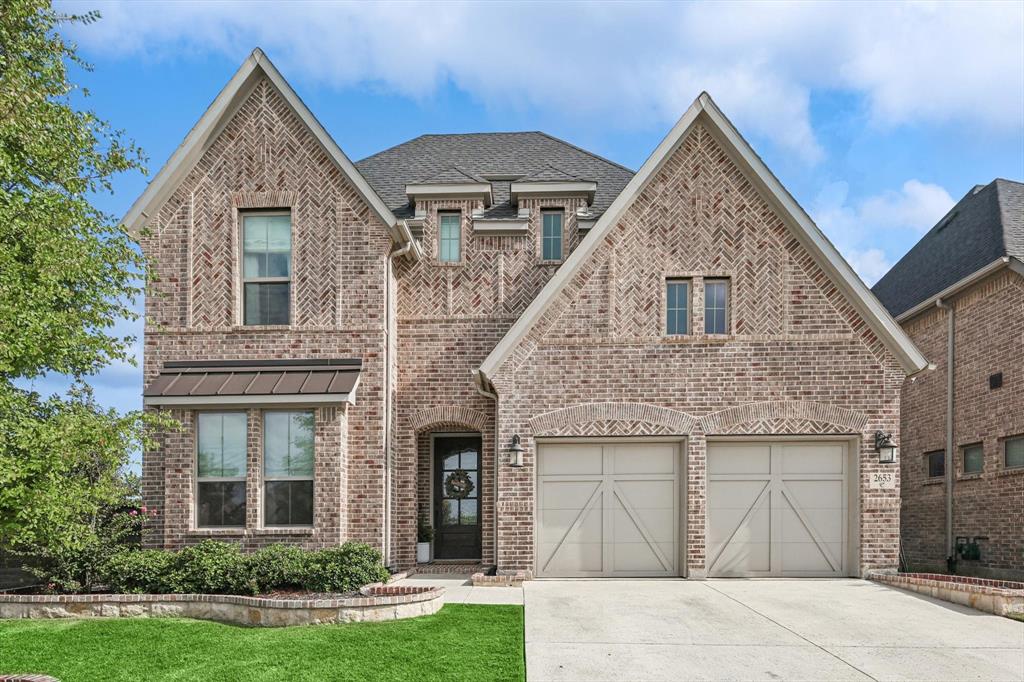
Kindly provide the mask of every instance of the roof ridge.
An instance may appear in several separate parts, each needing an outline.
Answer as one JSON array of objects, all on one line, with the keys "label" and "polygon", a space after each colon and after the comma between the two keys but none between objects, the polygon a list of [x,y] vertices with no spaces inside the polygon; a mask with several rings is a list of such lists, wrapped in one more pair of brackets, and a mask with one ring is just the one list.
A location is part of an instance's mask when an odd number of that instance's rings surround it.
[{"label": "roof ridge", "polygon": [[535,132],[557,142],[564,144],[577,150],[591,157],[617,167],[630,173],[635,175],[637,171],[633,170],[621,164],[567,141],[563,139],[542,131],[535,131]]}]

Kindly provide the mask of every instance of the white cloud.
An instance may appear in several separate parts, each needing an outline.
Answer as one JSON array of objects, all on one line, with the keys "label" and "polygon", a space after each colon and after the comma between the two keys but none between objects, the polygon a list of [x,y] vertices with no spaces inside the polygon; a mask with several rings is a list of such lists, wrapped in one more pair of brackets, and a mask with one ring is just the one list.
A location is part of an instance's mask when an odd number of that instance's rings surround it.
[{"label": "white cloud", "polygon": [[[448,80],[492,107],[537,107],[618,130],[662,125],[675,120],[701,90],[708,90],[743,130],[769,139],[810,164],[824,156],[813,130],[809,104],[812,91],[838,91],[862,95],[875,125],[964,123],[997,132],[1018,131],[1024,116],[1024,3],[685,3],[672,4],[480,3],[422,4],[345,3],[99,2],[104,19],[73,34],[89,50],[154,58],[216,51],[239,59],[253,47],[260,44],[291,79],[302,77],[334,86],[369,84],[412,97],[428,97]],[[63,3],[78,10],[98,4]]]},{"label": "white cloud", "polygon": [[916,238],[937,222],[955,203],[951,196],[941,186],[912,179],[905,182],[899,191],[889,191],[854,202],[848,202],[848,185],[844,182],[836,182],[826,185],[815,200],[810,212],[815,221],[837,247],[857,273],[870,285],[875,283],[893,264],[884,250],[875,246],[882,234],[895,230],[909,231]]}]

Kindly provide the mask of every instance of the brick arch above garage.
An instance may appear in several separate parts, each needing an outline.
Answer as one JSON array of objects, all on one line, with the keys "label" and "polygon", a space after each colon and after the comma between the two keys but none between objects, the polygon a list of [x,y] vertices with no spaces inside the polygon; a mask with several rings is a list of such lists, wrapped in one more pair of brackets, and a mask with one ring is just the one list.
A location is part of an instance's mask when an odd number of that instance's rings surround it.
[{"label": "brick arch above garage", "polygon": [[839,430],[845,432],[862,432],[867,425],[868,416],[861,412],[816,402],[794,401],[772,401],[750,403],[721,410],[705,415],[699,421],[704,434],[767,433],[833,433]]},{"label": "brick arch above garage", "polygon": [[534,436],[541,437],[561,436],[672,435],[684,435],[690,433],[696,421],[694,417],[684,412],[645,403],[616,403],[591,403],[575,405],[544,413],[531,419],[530,424]]}]

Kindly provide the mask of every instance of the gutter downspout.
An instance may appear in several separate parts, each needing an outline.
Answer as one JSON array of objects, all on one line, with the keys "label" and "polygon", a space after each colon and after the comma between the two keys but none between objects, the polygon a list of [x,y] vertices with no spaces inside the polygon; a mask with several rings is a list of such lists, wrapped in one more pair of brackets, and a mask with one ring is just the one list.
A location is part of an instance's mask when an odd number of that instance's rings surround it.
[{"label": "gutter downspout", "polygon": [[385,390],[384,401],[385,435],[384,510],[383,561],[385,566],[391,568],[391,552],[392,500],[391,492],[392,474],[392,424],[391,369],[394,316],[392,309],[392,296],[391,275],[394,258],[403,256],[413,248],[413,243],[407,227],[399,223],[407,240],[406,244],[388,256],[385,271],[385,325],[386,339],[384,377]]},{"label": "gutter downspout", "polygon": [[494,428],[494,465],[493,488],[493,544],[495,573],[497,572],[499,552],[498,517],[498,501],[499,487],[498,483],[500,470],[500,457],[498,417],[498,395],[483,388],[485,378],[481,371],[477,370],[474,377],[474,385],[479,394],[494,400],[495,407]]},{"label": "gutter downspout", "polygon": [[947,569],[951,574],[956,572],[956,559],[954,554],[953,527],[954,460],[953,456],[954,440],[954,393],[955,383],[954,378],[955,364],[955,315],[954,308],[940,299],[936,299],[936,306],[947,312],[947,389],[946,412],[946,440],[944,461],[945,475],[945,542]]}]

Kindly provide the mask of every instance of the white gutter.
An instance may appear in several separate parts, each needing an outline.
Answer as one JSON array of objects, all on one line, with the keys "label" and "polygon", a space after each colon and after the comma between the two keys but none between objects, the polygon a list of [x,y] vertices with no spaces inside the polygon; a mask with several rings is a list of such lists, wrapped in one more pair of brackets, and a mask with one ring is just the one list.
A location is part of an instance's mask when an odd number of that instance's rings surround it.
[{"label": "white gutter", "polygon": [[499,477],[501,467],[499,454],[501,450],[499,444],[498,395],[494,392],[484,389],[485,376],[479,370],[474,373],[474,386],[479,393],[494,400],[494,450],[493,503],[493,546],[495,570],[497,573],[499,553],[498,513]]},{"label": "white gutter", "polygon": [[955,561],[953,543],[953,521],[954,459],[953,455],[954,439],[954,421],[955,355],[955,312],[953,307],[939,298],[934,304],[939,308],[947,312],[947,383],[944,467],[945,481],[945,543],[948,571],[955,573]]},{"label": "white gutter", "polygon": [[958,281],[897,316],[896,321],[901,323],[925,311],[937,306],[942,308],[941,302],[986,277],[1009,265],[1013,267],[1010,256],[1003,256]]}]

